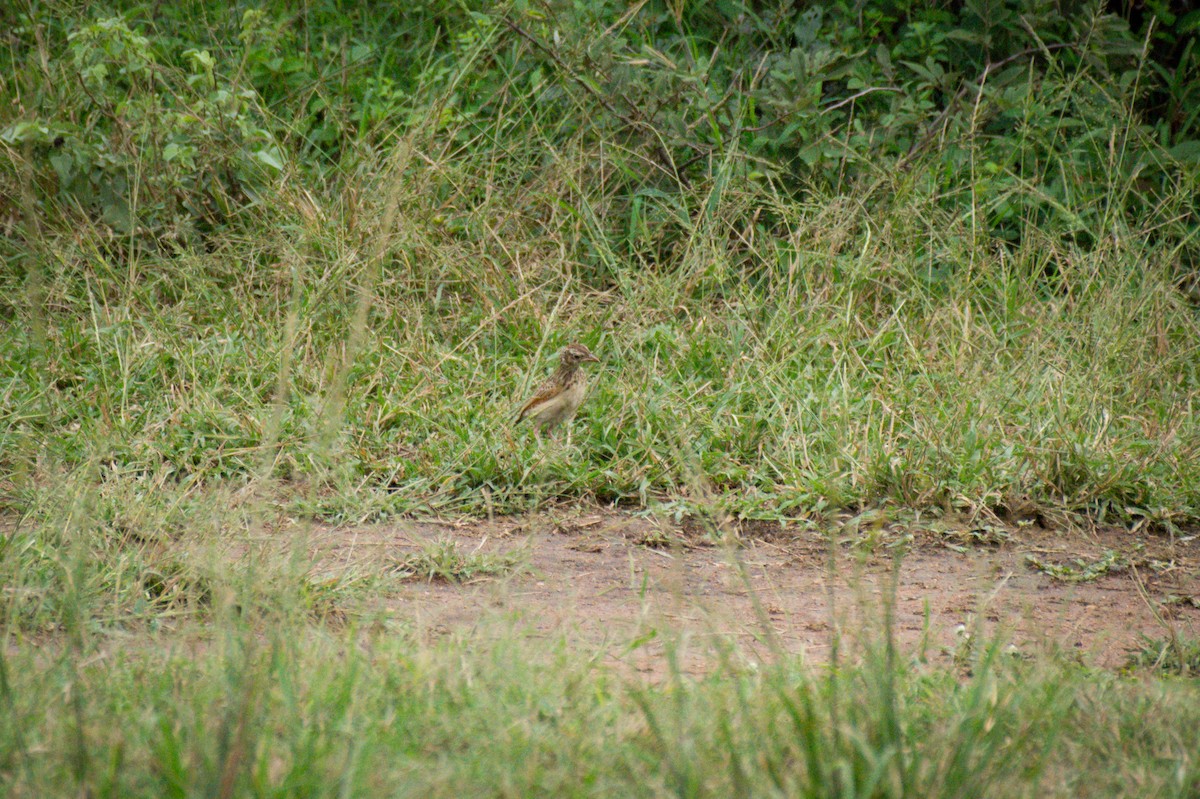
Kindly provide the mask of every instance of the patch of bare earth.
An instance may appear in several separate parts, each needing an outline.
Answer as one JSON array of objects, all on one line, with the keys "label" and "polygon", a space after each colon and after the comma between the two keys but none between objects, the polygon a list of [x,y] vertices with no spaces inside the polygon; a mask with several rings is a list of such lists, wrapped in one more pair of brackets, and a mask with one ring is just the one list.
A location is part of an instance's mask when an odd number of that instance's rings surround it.
[{"label": "patch of bare earth", "polygon": [[[408,580],[382,593],[373,612],[430,636],[485,633],[498,622],[550,640],[563,638],[641,671],[659,672],[670,650],[685,671],[703,670],[713,654],[708,641],[736,639],[739,659],[766,659],[784,650],[819,662],[829,658],[835,629],[850,641],[861,631],[878,630],[891,596],[894,632],[903,652],[941,659],[962,648],[964,630],[1005,636],[1019,651],[1031,654],[1043,646],[1076,653],[1086,662],[1108,667],[1120,667],[1138,647],[1141,636],[1200,635],[1200,536],[1134,536],[1123,530],[1062,533],[1035,527],[990,527],[985,531],[881,530],[869,552],[821,533],[762,523],[746,523],[735,547],[709,544],[703,534],[622,512],[589,510],[474,523],[409,522],[366,527],[317,529],[311,538],[316,571],[325,576],[381,570],[431,541],[454,541],[462,553],[519,553],[523,567],[508,575],[457,582]],[[1107,563],[1088,579],[1072,582],[1091,568]],[[1062,566],[1059,578],[1047,573]]]}]

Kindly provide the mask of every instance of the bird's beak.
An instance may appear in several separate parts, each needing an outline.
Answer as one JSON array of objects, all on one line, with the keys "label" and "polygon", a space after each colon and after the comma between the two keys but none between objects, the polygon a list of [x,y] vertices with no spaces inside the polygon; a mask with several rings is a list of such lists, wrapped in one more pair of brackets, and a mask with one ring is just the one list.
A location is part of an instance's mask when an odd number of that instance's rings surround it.
[{"label": "bird's beak", "polygon": [[589,353],[584,359],[585,362],[600,362],[600,359],[593,354]]}]

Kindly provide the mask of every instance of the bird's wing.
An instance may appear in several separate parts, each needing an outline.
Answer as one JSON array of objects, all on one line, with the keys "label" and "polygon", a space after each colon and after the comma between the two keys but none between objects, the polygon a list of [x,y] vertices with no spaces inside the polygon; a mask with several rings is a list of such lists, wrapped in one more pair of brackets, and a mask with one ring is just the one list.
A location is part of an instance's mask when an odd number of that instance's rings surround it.
[{"label": "bird's wing", "polygon": [[532,397],[521,409],[516,420],[518,423],[523,420],[528,413],[536,406],[552,398],[562,391],[562,388],[553,375],[540,385]]}]

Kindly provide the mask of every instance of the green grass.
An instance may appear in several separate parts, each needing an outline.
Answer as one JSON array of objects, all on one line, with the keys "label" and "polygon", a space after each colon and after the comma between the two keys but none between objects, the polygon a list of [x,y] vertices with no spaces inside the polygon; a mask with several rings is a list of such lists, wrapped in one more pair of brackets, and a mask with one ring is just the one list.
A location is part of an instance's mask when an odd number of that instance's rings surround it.
[{"label": "green grass", "polygon": [[[1194,641],[1149,642],[1131,678],[1058,661],[1014,662],[976,639],[945,668],[910,660],[879,637],[825,668],[779,654],[752,667],[731,641],[716,641],[708,677],[679,675],[672,643],[659,683],[600,666],[607,654],[529,641],[516,629],[428,644],[372,602],[404,576],[465,580],[519,570],[521,561],[435,544],[383,568],[330,578],[313,570],[305,530],[315,522],[522,512],[565,500],[670,507],[709,517],[803,518],[868,542],[889,513],[1101,522],[1172,534],[1200,523],[1200,318],[1197,314],[1194,133],[1141,119],[1139,107],[1194,107],[1187,62],[1167,89],[1130,34],[1099,15],[1077,32],[1061,20],[924,16],[898,28],[884,3],[852,31],[836,15],[727,24],[721,4],[608,19],[601,3],[500,15],[427,2],[399,21],[386,9],[274,5],[239,17],[198,2],[98,23],[84,7],[17,11],[0,79],[0,197],[0,783],[6,796],[1195,796],[1200,790],[1197,684]],[[602,358],[568,446],[513,426],[514,411],[569,340],[581,340]],[[843,46],[765,83],[739,71],[765,48],[812,34]],[[984,28],[1001,52],[1024,52],[1030,23],[1053,34],[1001,73],[955,74],[955,51]],[[1108,560],[1042,568],[1076,580],[1121,565]],[[947,546],[994,545],[1004,535],[983,523]]]},{"label": "green grass", "polygon": [[885,650],[869,650],[835,669],[814,669],[790,658],[751,667],[731,649],[712,652],[710,677],[688,677],[671,671],[649,683],[597,665],[598,655],[525,639],[516,631],[453,639],[434,647],[397,635],[356,634],[350,647],[342,635],[283,624],[264,636],[233,622],[174,646],[140,641],[120,647],[23,649],[0,659],[0,781],[7,795],[184,796],[781,796],[1192,796],[1200,783],[1197,685],[1179,680],[1128,680],[1062,663],[1012,662],[986,646],[963,673],[889,659]]},{"label": "green grass", "polygon": [[[1168,526],[1193,522],[1200,512],[1197,316],[1171,283],[1166,255],[1133,242],[1088,253],[1042,251],[1037,240],[1010,254],[970,245],[952,225],[910,195],[901,211],[837,220],[817,206],[781,205],[790,234],[752,239],[736,271],[720,251],[698,241],[671,275],[631,266],[603,290],[580,279],[572,265],[535,260],[522,274],[497,275],[487,242],[450,242],[363,259],[342,231],[309,231],[299,258],[288,240],[268,234],[256,256],[225,252],[168,261],[147,257],[119,267],[93,253],[63,253],[45,268],[45,315],[14,308],[0,363],[4,397],[0,457],[20,499],[66,473],[72,480],[190,485],[280,479],[305,512],[336,520],[394,513],[520,511],[557,496],[636,502],[702,495],[731,511],[751,516],[820,515],[827,509],[893,503],[915,508],[1084,513],[1112,521]],[[521,396],[550,369],[558,346],[577,337],[601,354],[590,396],[574,426],[572,450],[542,445],[510,421]],[[967,265],[930,283],[924,243],[932,239],[941,259]],[[421,205],[416,177],[403,183],[401,206]],[[566,245],[531,231],[532,250]],[[373,301],[368,315],[357,305],[360,288]]]},{"label": "green grass", "polygon": [[[179,203],[236,205],[237,213],[188,237],[119,228],[49,189],[48,154],[8,131],[0,175],[23,225],[4,245],[0,304],[0,473],[8,509],[28,513],[60,479],[87,485],[168,485],[183,492],[217,483],[288,495],[296,512],[336,520],[411,514],[520,512],[561,496],[640,504],[693,498],[748,517],[824,516],[832,510],[893,504],[919,509],[1074,515],[1167,530],[1200,520],[1199,319],[1187,288],[1194,241],[1195,174],[1168,157],[1139,120],[1124,80],[1087,60],[1037,78],[1063,108],[1031,108],[1009,137],[970,115],[969,146],[877,164],[869,140],[844,157],[857,179],[798,186],[754,174],[762,157],[733,143],[699,175],[669,177],[654,168],[654,151],[623,140],[574,92],[547,106],[496,48],[499,18],[447,16],[441,24],[473,22],[439,56],[438,77],[409,75],[413,114],[403,126],[338,134],[350,154],[334,168],[297,139],[269,145],[282,171],[242,176],[247,200],[209,186],[207,198],[157,137],[172,135],[232,170],[279,132],[314,120],[272,93],[277,120],[249,101],[238,106],[239,133],[207,139],[153,104],[188,101],[194,114],[219,114],[221,93],[246,75],[223,69],[211,95],[191,97],[198,76],[164,67],[145,107],[118,102],[143,90],[143,61],[107,78],[72,73],[115,41],[165,60],[178,42],[139,39],[123,24],[93,26],[70,43],[76,62],[20,38],[62,72],[60,87],[39,70],[23,70],[3,89],[24,92],[69,132],[89,108],[107,125],[145,131],[146,147],[110,154],[134,174],[147,172],[147,221]],[[550,369],[558,347],[579,338],[603,358],[568,449],[543,446],[511,421],[524,393]],[[292,39],[263,40],[254,14],[244,19],[245,68],[260,70]],[[449,88],[485,87],[502,105],[451,111],[439,100]],[[376,43],[383,64],[398,66],[401,40]],[[331,30],[362,20],[322,8]],[[352,88],[313,77],[324,95]],[[430,34],[420,14],[405,35]],[[1155,162],[1153,189],[1138,177]],[[113,103],[92,108],[103,90]]]}]

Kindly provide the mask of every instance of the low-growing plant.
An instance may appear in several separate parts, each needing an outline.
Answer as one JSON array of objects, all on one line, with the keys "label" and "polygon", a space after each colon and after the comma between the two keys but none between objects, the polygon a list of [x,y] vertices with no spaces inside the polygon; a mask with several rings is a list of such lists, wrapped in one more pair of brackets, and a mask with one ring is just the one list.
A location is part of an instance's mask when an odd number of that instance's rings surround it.
[{"label": "low-growing plant", "polygon": [[1174,674],[1185,677],[1189,677],[1200,674],[1200,640],[1189,636],[1172,635],[1159,638],[1142,637],[1138,651],[1130,657],[1127,667],[1133,669],[1146,669],[1167,674]]},{"label": "low-growing plant", "polygon": [[1048,562],[1031,553],[1025,556],[1026,562],[1033,568],[1057,580],[1068,582],[1090,582],[1106,575],[1128,569],[1130,558],[1113,550],[1107,550],[1099,557],[1092,560],[1078,558],[1069,563],[1063,564]]},{"label": "low-growing plant", "polygon": [[466,551],[458,542],[448,539],[423,542],[418,550],[398,558],[392,568],[392,572],[403,578],[420,579],[428,581],[467,582],[481,578],[501,576],[521,571],[523,559],[519,552],[507,552],[501,553],[481,552],[482,543],[471,551]]},{"label": "low-growing plant", "polygon": [[264,196],[284,167],[284,155],[264,121],[255,93],[231,81],[207,49],[189,48],[178,54],[163,52],[161,43],[134,29],[120,16],[88,21],[69,33],[62,51],[51,50],[44,41],[34,57],[42,59],[46,69],[34,95],[39,102],[25,108],[23,116],[0,130],[0,139],[9,157],[0,162],[0,180],[12,196],[25,196],[33,205],[23,209],[25,227],[31,235],[38,225],[58,220],[65,224],[94,223],[100,237],[171,249],[198,245],[197,234],[219,228]]}]

